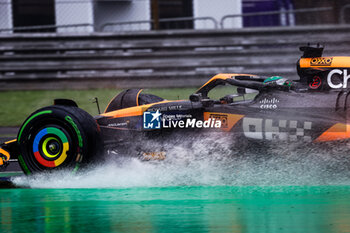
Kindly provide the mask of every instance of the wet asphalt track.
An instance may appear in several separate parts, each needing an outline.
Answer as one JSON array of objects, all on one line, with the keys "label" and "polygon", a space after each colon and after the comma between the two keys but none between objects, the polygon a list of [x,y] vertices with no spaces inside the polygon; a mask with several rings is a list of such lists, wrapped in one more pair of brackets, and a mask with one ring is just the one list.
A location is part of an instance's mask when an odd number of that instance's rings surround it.
[{"label": "wet asphalt track", "polygon": [[[12,182],[0,181],[0,232],[73,232],[209,232],[350,232],[350,179],[344,181],[331,177],[326,183],[323,171],[307,173],[315,167],[302,168],[308,163],[301,162],[286,168],[279,163],[267,163],[263,166],[247,161],[229,171],[222,171],[223,167],[211,160],[186,161],[181,158],[174,162],[182,162],[181,166],[143,163],[138,161],[131,161],[122,166],[109,163],[100,167],[94,168],[83,174],[71,175],[57,173],[50,176],[22,177],[15,178],[14,182],[17,186],[15,190]],[[18,128],[0,128],[0,141],[13,139],[17,133]],[[186,150],[179,154],[190,154]],[[222,179],[229,178],[231,182]],[[180,153],[181,148],[175,150]]]}]

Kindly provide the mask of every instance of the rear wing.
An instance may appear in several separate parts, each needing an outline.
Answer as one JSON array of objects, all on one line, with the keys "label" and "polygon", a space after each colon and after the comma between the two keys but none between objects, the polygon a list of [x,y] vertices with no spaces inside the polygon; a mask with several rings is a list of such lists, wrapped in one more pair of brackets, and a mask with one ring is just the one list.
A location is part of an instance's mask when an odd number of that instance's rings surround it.
[{"label": "rear wing", "polygon": [[347,89],[350,87],[348,84],[350,77],[350,57],[341,56],[333,57],[323,57],[323,47],[319,45],[313,46],[308,45],[304,47],[300,47],[300,50],[304,52],[302,57],[298,60],[297,65],[297,69],[301,84],[307,85],[309,90],[322,91],[326,91],[340,89]]}]

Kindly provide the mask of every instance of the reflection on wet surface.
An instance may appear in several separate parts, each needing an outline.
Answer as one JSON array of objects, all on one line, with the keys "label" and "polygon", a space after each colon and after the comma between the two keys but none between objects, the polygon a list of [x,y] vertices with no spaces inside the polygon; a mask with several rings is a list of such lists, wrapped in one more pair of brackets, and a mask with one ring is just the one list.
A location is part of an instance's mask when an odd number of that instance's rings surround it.
[{"label": "reflection on wet surface", "polygon": [[265,148],[256,147],[251,156],[247,153],[243,154],[236,150],[235,156],[230,156],[232,143],[227,143],[226,138],[214,137],[210,141],[202,140],[192,143],[190,147],[179,144],[172,146],[165,161],[143,162],[137,159],[111,159],[104,164],[93,166],[74,174],[66,171],[39,174],[27,177],[23,176],[12,178],[13,184],[29,189],[0,189],[0,232],[176,232],[300,232],[350,232],[350,163],[345,145],[334,147],[332,152],[327,153],[321,148],[310,148],[301,146],[287,145]]},{"label": "reflection on wet surface", "polygon": [[1,232],[138,232],[209,231],[218,232],[222,231],[229,232],[348,232],[350,228],[350,186],[324,186],[304,187],[300,186],[278,187],[231,187],[227,186],[207,187],[188,187],[181,187],[106,189],[22,189],[0,190]]}]

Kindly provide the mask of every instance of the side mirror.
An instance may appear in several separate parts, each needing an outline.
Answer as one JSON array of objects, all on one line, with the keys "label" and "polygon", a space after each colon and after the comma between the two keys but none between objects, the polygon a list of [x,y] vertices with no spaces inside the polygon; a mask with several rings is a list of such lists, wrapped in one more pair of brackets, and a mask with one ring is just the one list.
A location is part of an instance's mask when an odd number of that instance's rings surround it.
[{"label": "side mirror", "polygon": [[202,98],[202,94],[200,93],[197,93],[190,95],[189,100],[192,102],[200,102]]},{"label": "side mirror", "polygon": [[210,99],[202,99],[201,102],[204,108],[205,106],[207,108],[208,107],[212,107],[214,104],[214,100]]}]

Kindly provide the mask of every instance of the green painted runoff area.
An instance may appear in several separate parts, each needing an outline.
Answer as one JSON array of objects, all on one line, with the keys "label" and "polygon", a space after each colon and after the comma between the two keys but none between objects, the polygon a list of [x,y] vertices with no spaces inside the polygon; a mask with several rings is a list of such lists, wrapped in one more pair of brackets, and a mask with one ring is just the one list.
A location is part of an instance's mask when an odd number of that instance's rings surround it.
[{"label": "green painted runoff area", "polygon": [[0,190],[0,215],[1,221],[0,232],[85,232],[229,232],[306,232],[310,233],[335,232],[349,232],[350,226],[350,186],[319,186],[309,187],[305,186],[271,187],[232,187],[228,186],[200,187],[186,186],[182,187],[87,189],[14,189]]}]

